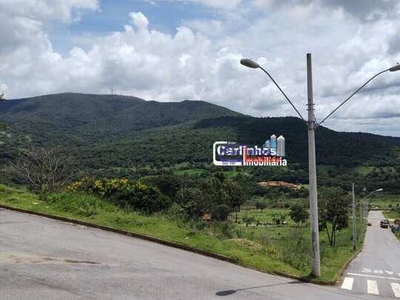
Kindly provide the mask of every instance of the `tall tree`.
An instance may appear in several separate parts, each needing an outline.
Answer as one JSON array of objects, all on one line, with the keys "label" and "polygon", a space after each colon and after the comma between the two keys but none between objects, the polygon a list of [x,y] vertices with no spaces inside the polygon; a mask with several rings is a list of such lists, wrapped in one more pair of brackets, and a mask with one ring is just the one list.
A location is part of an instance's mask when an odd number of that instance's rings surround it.
[{"label": "tall tree", "polygon": [[240,210],[241,205],[242,205],[247,201],[248,197],[248,190],[243,181],[237,180],[230,179],[226,180],[225,185],[227,193],[228,203],[231,208],[231,210],[235,212],[235,220],[237,223],[237,214]]},{"label": "tall tree", "polygon": [[324,188],[320,190],[319,205],[319,216],[320,228],[325,230],[327,234],[331,247],[334,247],[336,244],[336,232],[347,227],[348,227],[349,212],[350,198],[348,194],[343,190],[339,188]]},{"label": "tall tree", "polygon": [[212,185],[214,196],[214,201],[218,204],[226,204],[228,199],[227,186],[228,181],[225,173],[221,172],[215,172],[212,178]]}]

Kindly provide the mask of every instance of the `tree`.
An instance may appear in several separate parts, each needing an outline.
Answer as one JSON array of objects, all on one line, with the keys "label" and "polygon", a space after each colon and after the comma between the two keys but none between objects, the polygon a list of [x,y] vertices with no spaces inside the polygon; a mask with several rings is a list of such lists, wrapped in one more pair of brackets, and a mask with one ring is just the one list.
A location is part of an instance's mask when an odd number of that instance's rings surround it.
[{"label": "tree", "polygon": [[236,211],[236,222],[237,220],[237,213],[239,210],[241,205],[246,202],[248,193],[247,187],[243,179],[239,178],[234,179],[228,178],[225,173],[221,172],[217,172],[213,174],[210,182],[205,185],[203,189],[204,193],[204,197],[203,201],[207,202],[212,204],[212,206],[219,205],[228,205],[231,211]]},{"label": "tree", "polygon": [[4,93],[3,93],[1,94],[0,95],[0,101],[2,101],[6,100],[4,97]]},{"label": "tree", "polygon": [[201,217],[206,213],[211,213],[212,204],[203,197],[203,194],[201,189],[194,187],[189,187],[184,189],[184,195],[183,193],[184,199],[177,203],[185,210],[188,217],[193,219],[197,219]]},{"label": "tree", "polygon": [[262,201],[257,201],[256,204],[256,209],[260,209],[261,211],[262,212],[267,206],[266,202]]},{"label": "tree", "polygon": [[8,168],[9,171],[23,177],[29,184],[32,190],[41,193],[52,192],[59,189],[72,181],[75,169],[74,166],[74,161],[72,157],[63,153],[60,148],[53,148],[49,149],[43,148],[22,149],[15,160],[10,162]]},{"label": "tree", "polygon": [[149,176],[142,179],[141,180],[143,183],[152,185],[156,187],[160,190],[160,192],[172,199],[176,199],[176,195],[180,188],[180,182],[178,177],[174,175],[168,174],[160,174],[162,175]]},{"label": "tree", "polygon": [[125,202],[127,205],[131,204],[135,210],[136,209],[146,214],[152,214],[160,211],[167,210],[173,204],[169,197],[161,193],[156,187],[148,186],[140,182],[136,182],[133,188],[130,193],[129,197],[121,203]]},{"label": "tree", "polygon": [[323,188],[319,194],[319,215],[320,229],[325,229],[331,246],[333,248],[336,244],[336,235],[337,231],[341,230],[348,227],[348,221],[349,217],[348,214],[348,210],[350,203],[350,199],[346,192],[339,188]]},{"label": "tree", "polygon": [[275,225],[279,225],[284,223],[286,219],[287,215],[280,213],[275,213],[273,216],[272,221],[273,221]]},{"label": "tree", "polygon": [[298,228],[300,223],[304,223],[309,218],[309,214],[305,207],[299,204],[296,204],[292,206],[289,213],[290,218],[296,223]]},{"label": "tree", "polygon": [[226,221],[230,213],[230,207],[224,204],[222,204],[214,207],[212,211],[212,219],[218,221]]},{"label": "tree", "polygon": [[223,204],[227,203],[228,196],[226,187],[227,179],[225,173],[221,172],[217,172],[213,174],[212,181],[212,191],[214,195],[214,201],[218,204]]},{"label": "tree", "polygon": [[248,191],[245,185],[241,182],[236,180],[232,180],[228,179],[227,181],[226,179],[225,185],[227,193],[227,197],[229,202],[229,205],[231,208],[235,213],[235,222],[237,222],[237,212],[240,211],[240,207],[247,201],[248,195]]}]

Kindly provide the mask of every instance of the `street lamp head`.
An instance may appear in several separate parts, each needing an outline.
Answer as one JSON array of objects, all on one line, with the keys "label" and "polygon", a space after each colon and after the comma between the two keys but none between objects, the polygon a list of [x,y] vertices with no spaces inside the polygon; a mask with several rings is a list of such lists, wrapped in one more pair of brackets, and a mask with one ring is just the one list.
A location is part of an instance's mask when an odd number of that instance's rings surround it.
[{"label": "street lamp head", "polygon": [[241,59],[240,62],[243,65],[247,67],[256,69],[260,67],[259,64],[250,59],[244,58],[245,59]]},{"label": "street lamp head", "polygon": [[379,192],[383,191],[383,188],[378,188],[380,189],[375,190],[375,192]]},{"label": "street lamp head", "polygon": [[400,69],[400,64],[397,64],[397,65],[390,68],[389,69],[390,73],[391,72],[399,71]]}]

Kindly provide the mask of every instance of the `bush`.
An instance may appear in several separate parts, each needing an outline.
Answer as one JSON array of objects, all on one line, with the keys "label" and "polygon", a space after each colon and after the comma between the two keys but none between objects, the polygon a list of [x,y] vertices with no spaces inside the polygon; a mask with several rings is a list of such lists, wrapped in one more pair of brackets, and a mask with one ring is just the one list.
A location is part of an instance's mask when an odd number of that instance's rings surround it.
[{"label": "bush", "polygon": [[217,222],[213,224],[213,228],[214,236],[224,239],[225,238],[232,238],[234,234],[234,228],[230,222],[226,221],[222,222]]},{"label": "bush", "polygon": [[167,212],[167,216],[172,220],[181,219],[186,219],[186,217],[185,210],[179,205],[175,203],[173,203],[170,208],[169,208]]},{"label": "bush", "polygon": [[289,213],[290,218],[299,226],[299,224],[307,221],[309,217],[309,213],[305,207],[299,204],[294,204],[291,208],[291,209]]},{"label": "bush", "polygon": [[82,193],[62,192],[64,193],[54,193],[47,196],[45,201],[53,204],[57,207],[64,211],[88,217],[91,217],[97,214],[100,210],[107,209],[112,209],[111,205],[107,203],[95,196]]},{"label": "bush", "polygon": [[168,209],[172,205],[172,201],[166,196],[160,193],[156,188],[144,185],[139,182],[137,182],[127,196],[130,197],[126,199],[122,198],[118,199],[122,204],[125,203],[129,206],[132,206],[133,208],[143,212],[147,214],[151,214],[155,212],[162,211]]},{"label": "bush", "polygon": [[273,216],[272,221],[273,221],[275,225],[280,225],[284,223],[286,219],[287,215],[280,213],[275,213]]},{"label": "bush", "polygon": [[262,213],[262,210],[266,208],[267,206],[266,202],[261,201],[257,201],[256,204],[256,209],[260,209]]},{"label": "bush", "polygon": [[248,216],[247,214],[242,217],[243,222],[247,225],[246,226],[247,228],[249,224],[251,224],[257,220],[252,216]]},{"label": "bush", "polygon": [[138,210],[144,213],[149,214],[167,209],[172,205],[172,201],[166,196],[161,193],[157,188],[146,185],[138,181],[137,182],[133,182],[126,179],[105,179],[97,180],[89,178],[84,179],[73,183],[67,189],[71,191],[83,191],[95,194],[112,201],[116,204],[125,208]]},{"label": "bush", "polygon": [[230,207],[224,204],[222,204],[214,207],[212,211],[212,219],[218,221],[226,221],[229,215],[231,210]]},{"label": "bush", "polygon": [[289,233],[287,237],[287,241],[286,245],[282,249],[283,261],[289,264],[299,270],[307,270],[309,267],[309,259],[310,247],[309,240],[302,235],[301,231],[296,228]]},{"label": "bush", "polygon": [[191,230],[202,231],[207,227],[207,223],[205,221],[201,220],[190,220],[189,225],[189,227]]}]

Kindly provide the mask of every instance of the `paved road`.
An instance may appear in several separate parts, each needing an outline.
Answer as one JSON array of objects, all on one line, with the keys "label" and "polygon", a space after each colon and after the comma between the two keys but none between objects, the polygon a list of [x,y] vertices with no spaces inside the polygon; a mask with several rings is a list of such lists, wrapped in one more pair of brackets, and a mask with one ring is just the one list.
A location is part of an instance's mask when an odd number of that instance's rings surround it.
[{"label": "paved road", "polygon": [[154,299],[227,299],[231,300],[244,299],[248,300],[283,299],[313,300],[322,299],[367,299],[334,287],[326,287],[303,283],[288,279],[269,275],[185,251],[112,233],[35,216],[0,209],[0,299],[64,299],[137,299],[141,300]]},{"label": "paved road", "polygon": [[363,250],[349,266],[343,278],[341,288],[354,295],[364,295],[368,294],[394,298],[400,298],[400,243],[392,233],[390,229],[386,229],[380,228],[380,221],[385,218],[380,211],[370,211],[368,219],[372,226],[368,227],[366,238]]}]

